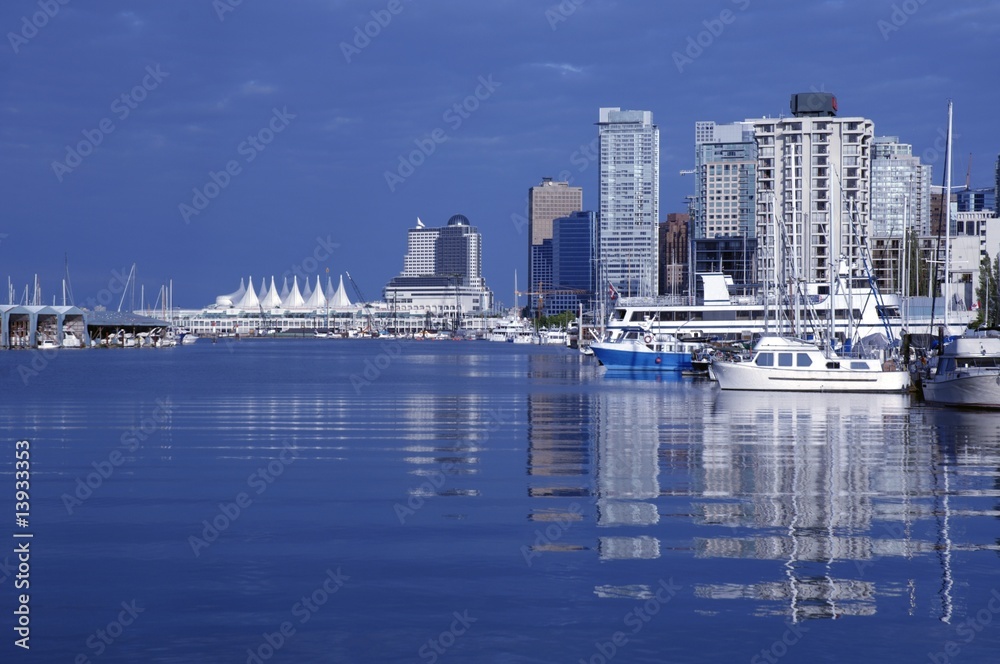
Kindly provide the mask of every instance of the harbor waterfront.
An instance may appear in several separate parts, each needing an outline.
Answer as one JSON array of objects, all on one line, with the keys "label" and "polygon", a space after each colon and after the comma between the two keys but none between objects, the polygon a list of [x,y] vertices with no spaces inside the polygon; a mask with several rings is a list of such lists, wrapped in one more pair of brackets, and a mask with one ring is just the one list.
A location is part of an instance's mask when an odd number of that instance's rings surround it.
[{"label": "harbor waterfront", "polygon": [[[693,662],[993,661],[1000,645],[1000,413],[929,406],[909,394],[781,394],[721,391],[714,382],[667,373],[607,372],[592,359],[560,346],[474,342],[222,340],[143,353],[58,352],[26,383],[18,369],[43,351],[2,352],[3,500],[13,532],[32,534],[30,589],[17,584],[14,544],[0,555],[0,592],[8,626],[2,661],[159,662]],[[30,525],[14,528],[15,440],[31,443]],[[30,654],[14,644],[18,595],[30,592]]]}]

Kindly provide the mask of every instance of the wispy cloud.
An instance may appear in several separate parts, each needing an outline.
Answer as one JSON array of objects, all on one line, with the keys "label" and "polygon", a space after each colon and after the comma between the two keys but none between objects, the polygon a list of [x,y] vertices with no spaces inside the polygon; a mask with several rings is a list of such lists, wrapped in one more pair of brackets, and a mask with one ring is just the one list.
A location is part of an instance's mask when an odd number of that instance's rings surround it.
[{"label": "wispy cloud", "polygon": [[567,63],[543,62],[545,63],[532,63],[532,67],[542,68],[555,70],[564,76],[573,75],[580,75],[584,73],[584,68]]},{"label": "wispy cloud", "polygon": [[266,95],[276,93],[276,88],[271,85],[262,83],[256,80],[248,80],[241,87],[241,92],[245,95]]}]

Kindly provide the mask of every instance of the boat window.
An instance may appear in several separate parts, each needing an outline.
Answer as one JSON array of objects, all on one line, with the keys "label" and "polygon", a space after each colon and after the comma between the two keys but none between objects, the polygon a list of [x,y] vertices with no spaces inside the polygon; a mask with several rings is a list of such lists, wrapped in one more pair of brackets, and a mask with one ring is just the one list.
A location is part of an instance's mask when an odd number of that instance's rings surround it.
[{"label": "boat window", "polygon": [[851,361],[850,366],[851,370],[867,370],[870,368],[867,362],[859,361]]},{"label": "boat window", "polygon": [[616,309],[613,313],[615,320],[622,321],[625,317],[625,311],[622,309]]},{"label": "boat window", "polygon": [[837,361],[828,361],[826,364],[826,368],[829,369],[839,369],[841,364]]},{"label": "boat window", "polygon": [[759,366],[774,366],[774,358],[772,353],[759,353],[756,359],[756,364]]},{"label": "boat window", "polygon": [[976,357],[972,358],[964,358],[959,360],[959,367],[978,368],[995,368],[1000,367],[1000,358],[992,357]]},{"label": "boat window", "polygon": [[630,319],[631,322],[645,322],[645,314],[641,311],[637,310],[633,311]]},{"label": "boat window", "polygon": [[797,366],[804,367],[812,366],[812,361],[807,353],[798,353],[796,358],[797,362]]},{"label": "boat window", "polygon": [[778,353],[778,365],[782,367],[788,367],[793,366],[793,353]]}]

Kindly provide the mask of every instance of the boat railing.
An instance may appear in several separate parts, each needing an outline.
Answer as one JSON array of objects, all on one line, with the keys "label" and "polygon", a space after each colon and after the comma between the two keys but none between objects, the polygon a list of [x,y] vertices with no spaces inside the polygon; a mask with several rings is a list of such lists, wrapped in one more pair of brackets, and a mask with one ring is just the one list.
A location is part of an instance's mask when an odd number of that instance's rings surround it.
[{"label": "boat railing", "polygon": [[[662,295],[664,296],[646,297],[633,296],[621,298],[617,304],[617,308],[626,307],[685,306],[702,306],[706,304],[703,298],[693,298],[686,296],[678,296]],[[759,296],[742,295],[738,296],[730,296],[728,301],[729,305],[753,305],[762,304],[764,299]]]}]

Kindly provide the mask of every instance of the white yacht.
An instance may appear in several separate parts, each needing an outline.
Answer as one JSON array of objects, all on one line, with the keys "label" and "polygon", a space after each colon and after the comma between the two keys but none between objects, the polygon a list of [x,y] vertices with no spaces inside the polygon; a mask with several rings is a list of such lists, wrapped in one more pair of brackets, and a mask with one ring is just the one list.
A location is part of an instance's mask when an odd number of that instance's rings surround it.
[{"label": "white yacht", "polygon": [[937,366],[921,381],[924,400],[928,402],[959,406],[1000,408],[1000,339],[995,336],[962,336],[944,344],[941,355],[937,359]]},{"label": "white yacht", "polygon": [[806,392],[862,392],[899,393],[908,391],[910,384],[910,373],[890,359],[841,356],[802,339],[780,336],[764,336],[758,342],[749,361],[714,361],[711,366],[712,375],[718,380],[720,388],[726,390],[786,391]]}]

